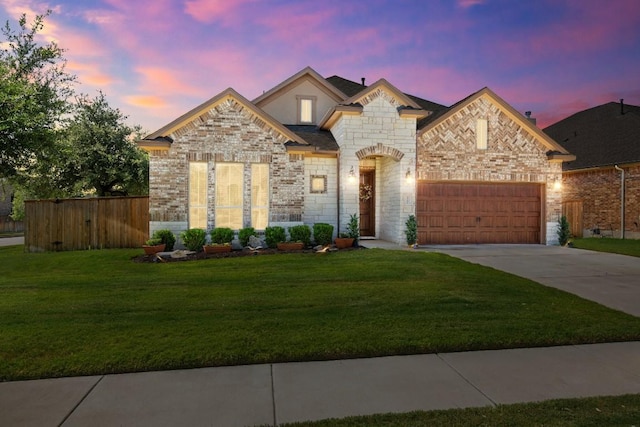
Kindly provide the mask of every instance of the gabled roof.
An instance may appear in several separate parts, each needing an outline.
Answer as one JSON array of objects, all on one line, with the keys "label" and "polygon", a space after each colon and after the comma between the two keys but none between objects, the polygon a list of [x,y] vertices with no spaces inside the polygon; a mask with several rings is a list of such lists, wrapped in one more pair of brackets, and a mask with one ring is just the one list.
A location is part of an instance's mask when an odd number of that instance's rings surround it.
[{"label": "gabled roof", "polygon": [[[353,97],[367,87],[367,86],[349,80],[336,75],[329,77],[326,80],[344,93],[349,97]],[[405,95],[422,108],[428,111],[435,111],[448,108],[446,106],[409,94],[404,93]]]},{"label": "gabled roof", "polygon": [[[383,89],[396,98],[401,106],[397,109],[401,116],[409,116],[419,118],[425,117],[432,112],[425,110],[413,99],[399,90],[394,86],[384,79],[380,79],[373,84],[369,86],[358,85],[360,90],[341,103],[330,109],[324,117],[320,121],[318,125],[321,128],[329,128],[341,115],[348,114],[361,114],[363,110],[362,100],[372,93],[379,89]],[[334,76],[332,79],[345,87],[349,86],[348,91],[355,92],[356,88],[349,84],[347,80]]]},{"label": "gabled roof", "polygon": [[225,101],[232,99],[257,116],[277,132],[290,140],[302,145],[309,144],[299,136],[287,128],[261,109],[249,101],[233,89],[229,88],[219,94],[184,114],[168,124],[149,135],[145,137],[142,141],[138,141],[138,145],[142,148],[151,149],[168,149],[172,141],[170,137],[171,134],[195,120],[200,116]]},{"label": "gabled roof", "polygon": [[544,132],[564,146],[577,156],[576,160],[563,165],[564,170],[578,170],[640,162],[640,106],[624,105],[614,102],[609,102],[574,114],[544,129]]},{"label": "gabled roof", "polygon": [[490,89],[485,87],[456,103],[446,110],[440,110],[422,120],[418,124],[418,137],[449,118],[470,104],[481,98],[485,98],[495,105],[512,120],[517,123],[548,148],[547,156],[549,160],[558,161],[570,161],[576,159],[573,155],[517,111]]},{"label": "gabled roof", "polygon": [[260,106],[268,102],[279,93],[288,87],[295,84],[299,81],[304,80],[310,81],[324,91],[338,102],[342,101],[347,98],[347,95],[331,84],[314,70],[310,67],[307,67],[287,79],[268,91],[256,98],[252,101],[256,106]]}]

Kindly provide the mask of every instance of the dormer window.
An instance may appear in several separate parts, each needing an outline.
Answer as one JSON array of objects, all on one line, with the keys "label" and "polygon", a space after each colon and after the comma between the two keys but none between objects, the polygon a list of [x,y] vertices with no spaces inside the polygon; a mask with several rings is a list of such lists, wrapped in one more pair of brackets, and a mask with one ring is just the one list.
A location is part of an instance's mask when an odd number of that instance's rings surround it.
[{"label": "dormer window", "polygon": [[298,124],[315,124],[316,96],[297,96],[297,112]]}]

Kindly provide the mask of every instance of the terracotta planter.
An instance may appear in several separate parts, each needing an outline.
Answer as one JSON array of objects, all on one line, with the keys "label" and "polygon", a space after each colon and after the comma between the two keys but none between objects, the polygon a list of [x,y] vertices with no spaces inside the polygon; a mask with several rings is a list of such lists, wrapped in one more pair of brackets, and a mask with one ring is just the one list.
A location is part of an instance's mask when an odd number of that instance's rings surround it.
[{"label": "terracotta planter", "polygon": [[166,246],[166,244],[161,244],[157,245],[143,245],[143,249],[146,255],[153,255],[164,251]]},{"label": "terracotta planter", "polygon": [[231,252],[232,248],[231,245],[205,245],[204,244],[203,249],[206,254],[211,254],[220,253]]},{"label": "terracotta planter", "polygon": [[342,249],[352,247],[354,242],[354,238],[340,238],[340,237],[335,239],[335,244],[338,249]]},{"label": "terracotta planter", "polygon": [[301,250],[304,248],[304,244],[301,242],[284,242],[282,243],[277,243],[277,249],[279,250],[286,251]]}]

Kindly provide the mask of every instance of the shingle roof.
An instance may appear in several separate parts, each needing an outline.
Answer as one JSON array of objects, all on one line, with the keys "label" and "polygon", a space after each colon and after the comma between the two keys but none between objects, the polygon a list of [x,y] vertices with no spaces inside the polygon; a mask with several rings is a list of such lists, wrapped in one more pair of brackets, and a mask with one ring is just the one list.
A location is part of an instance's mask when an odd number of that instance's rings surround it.
[{"label": "shingle roof", "polygon": [[[351,81],[336,75],[329,77],[326,80],[349,97],[352,97],[367,87],[362,85],[362,84]],[[436,111],[446,109],[446,106],[405,93],[405,95],[415,102],[424,109],[430,111]]]},{"label": "shingle roof", "polygon": [[[322,151],[327,152],[338,151],[339,147],[330,131],[320,130],[317,126],[307,125],[284,125],[290,130],[299,136],[305,141],[316,148],[317,151]],[[292,142],[291,141],[288,145],[298,145]]]},{"label": "shingle roof", "polygon": [[640,162],[640,107],[631,105],[624,105],[624,114],[621,114],[621,103],[611,102],[579,112],[544,129],[546,133],[573,154],[577,156],[576,160],[563,164],[563,170],[574,170],[628,163]]}]

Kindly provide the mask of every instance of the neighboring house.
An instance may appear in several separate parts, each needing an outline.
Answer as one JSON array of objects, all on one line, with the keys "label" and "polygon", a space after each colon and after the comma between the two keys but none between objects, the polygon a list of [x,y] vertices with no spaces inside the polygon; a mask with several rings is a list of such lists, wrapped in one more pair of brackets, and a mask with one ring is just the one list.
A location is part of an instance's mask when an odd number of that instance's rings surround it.
[{"label": "neighboring house", "polygon": [[250,226],[262,231],[266,226],[324,222],[334,225],[336,234],[344,230],[351,214],[359,216],[362,236],[405,244],[405,224],[410,215],[418,217],[418,243],[553,243],[558,239],[555,231],[562,206],[561,193],[553,187],[561,178],[561,163],[574,157],[486,87],[450,107],[405,94],[383,78],[368,86],[334,76],[325,79],[308,66],[252,101],[229,88],[138,142],[150,155],[150,229],[169,228],[177,232],[193,227],[209,229],[223,225],[235,229]]},{"label": "neighboring house", "polygon": [[[625,105],[621,99],[620,103],[612,102],[579,112],[544,129],[546,133],[577,156],[575,161],[563,163],[563,188],[564,212],[567,216],[575,236],[589,236],[597,233],[604,235],[622,236],[621,225],[624,220],[624,232],[625,237],[640,238],[640,106]],[[624,219],[622,191],[624,178]]]}]

